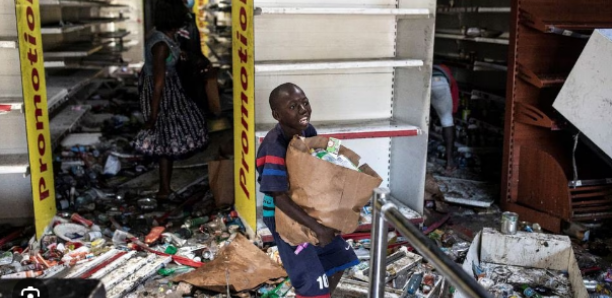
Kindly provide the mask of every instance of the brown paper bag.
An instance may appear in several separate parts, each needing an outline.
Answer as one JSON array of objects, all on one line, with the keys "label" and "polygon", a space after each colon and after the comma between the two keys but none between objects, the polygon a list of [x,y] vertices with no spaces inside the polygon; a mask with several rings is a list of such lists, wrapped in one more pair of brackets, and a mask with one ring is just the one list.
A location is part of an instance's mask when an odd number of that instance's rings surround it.
[{"label": "brown paper bag", "polygon": [[[373,189],[379,186],[382,181],[379,175],[366,164],[360,166],[361,172],[339,166],[312,156],[309,152],[310,148],[327,148],[328,137],[300,138],[296,136],[289,144],[286,156],[286,163],[290,187],[290,197],[294,202],[305,210],[307,214],[326,226],[337,230],[344,234],[353,232],[357,228],[361,208],[367,204],[371,197]],[[276,207],[275,216],[277,231],[283,240],[290,244],[295,245],[306,242],[317,245],[318,240],[314,232],[298,223]],[[354,164],[359,165],[360,156],[342,145],[339,153],[350,159]]]},{"label": "brown paper bag", "polygon": [[215,205],[220,208],[232,205],[234,202],[234,160],[220,160],[218,161],[208,161],[209,180],[210,188],[213,194],[215,201]]}]

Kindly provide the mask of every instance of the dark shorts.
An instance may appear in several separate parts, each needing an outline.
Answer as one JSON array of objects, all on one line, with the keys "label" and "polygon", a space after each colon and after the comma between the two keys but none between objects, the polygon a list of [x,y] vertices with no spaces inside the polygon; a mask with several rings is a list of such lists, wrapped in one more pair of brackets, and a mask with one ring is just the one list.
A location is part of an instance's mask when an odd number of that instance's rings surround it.
[{"label": "dark shorts", "polygon": [[330,297],[328,277],[334,274],[359,264],[359,261],[350,245],[343,240],[339,235],[331,243],[324,247],[309,245],[297,255],[295,253],[296,247],[290,245],[281,239],[276,230],[274,217],[264,217],[263,220],[272,234],[277,245],[283,265],[288,274],[292,284],[294,286],[297,297],[315,297],[319,298]]}]

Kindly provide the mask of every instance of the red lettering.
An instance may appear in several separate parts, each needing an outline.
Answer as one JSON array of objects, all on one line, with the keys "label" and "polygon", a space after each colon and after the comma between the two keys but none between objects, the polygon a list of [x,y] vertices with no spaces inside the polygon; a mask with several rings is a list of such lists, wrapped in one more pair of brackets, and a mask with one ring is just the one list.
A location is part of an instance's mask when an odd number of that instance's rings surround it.
[{"label": "red lettering", "polygon": [[38,68],[33,68],[31,77],[31,81],[35,91],[39,91],[40,85],[40,80],[39,73],[37,69]]},{"label": "red lettering", "polygon": [[[241,135],[241,139],[243,154],[248,154],[249,150],[249,142],[247,134],[245,130],[243,130]],[[243,162],[243,164],[247,170],[248,172],[248,166],[247,164]]]},{"label": "red lettering", "polygon": [[43,114],[42,115],[42,110],[40,106],[38,104],[42,103],[41,102],[41,96],[37,94],[37,95],[34,96],[35,109],[36,123],[36,128],[37,130],[41,130],[44,128],[43,123],[40,118]]},{"label": "red lettering", "polygon": [[39,190],[39,200],[41,201],[49,197],[49,191],[47,188],[46,182],[43,176],[39,180],[38,186]]},{"label": "red lettering", "polygon": [[241,67],[240,79],[242,87],[243,90],[247,90],[248,86],[248,77],[247,72],[245,66]]},{"label": "red lettering", "polygon": [[39,159],[40,172],[42,173],[47,171],[47,164],[43,162],[42,158]]},{"label": "red lettering", "polygon": [[243,191],[246,195],[249,200],[250,198],[250,194],[246,186],[246,175],[243,168],[240,169],[240,174],[239,178],[240,181],[240,185]]},{"label": "red lettering", "polygon": [[30,31],[34,31],[35,27],[35,19],[33,10],[32,6],[28,6],[26,10],[26,18],[28,27]]},{"label": "red lettering", "polygon": [[[31,65],[34,65],[38,60],[37,50],[35,49],[29,49],[27,55],[28,60],[29,60]],[[33,50],[34,52],[31,51]]]},{"label": "red lettering", "polygon": [[238,50],[237,51],[238,55],[241,62],[243,63],[247,63],[248,59],[247,49],[246,48],[242,48]]},{"label": "red lettering", "polygon": [[45,155],[46,143],[44,137],[42,133],[40,133],[39,135],[38,133],[38,138],[37,142],[39,155],[43,156]]},{"label": "red lettering", "polygon": [[245,36],[238,31],[236,32],[236,36],[244,46],[247,46],[247,40]]},{"label": "red lettering", "polygon": [[247,16],[245,7],[241,7],[240,10],[239,18],[240,24],[242,31],[246,31],[247,29]]}]

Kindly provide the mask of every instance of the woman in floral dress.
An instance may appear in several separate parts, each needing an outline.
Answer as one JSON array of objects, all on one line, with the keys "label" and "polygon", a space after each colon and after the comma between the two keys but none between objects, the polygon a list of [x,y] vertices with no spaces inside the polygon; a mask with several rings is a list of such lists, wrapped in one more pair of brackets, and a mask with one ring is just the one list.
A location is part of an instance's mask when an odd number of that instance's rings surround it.
[{"label": "woman in floral dress", "polygon": [[139,78],[140,103],[146,122],[145,127],[137,136],[134,143],[136,149],[147,155],[155,157],[159,163],[159,170],[160,186],[157,195],[157,199],[167,199],[171,193],[170,184],[174,160],[185,155],[204,148],[208,145],[208,132],[205,118],[193,100],[188,98],[177,73],[177,64],[181,58],[181,53],[179,45],[176,40],[176,33],[188,20],[187,9],[181,0],[157,0],[154,17],[155,28],[147,38],[145,45],[145,63]]}]

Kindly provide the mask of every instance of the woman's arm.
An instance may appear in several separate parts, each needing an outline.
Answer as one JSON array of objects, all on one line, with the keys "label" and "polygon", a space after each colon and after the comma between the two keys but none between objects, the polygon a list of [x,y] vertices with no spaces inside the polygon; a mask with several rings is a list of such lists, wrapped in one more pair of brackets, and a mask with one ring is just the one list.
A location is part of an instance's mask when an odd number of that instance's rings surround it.
[{"label": "woman's arm", "polygon": [[170,51],[168,45],[163,42],[159,42],[152,47],[153,60],[153,84],[154,82],[153,96],[151,104],[151,114],[148,122],[147,123],[147,128],[152,129],[157,119],[165,82],[166,66],[166,60],[169,55]]}]

